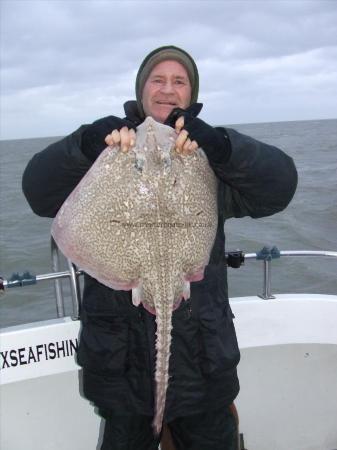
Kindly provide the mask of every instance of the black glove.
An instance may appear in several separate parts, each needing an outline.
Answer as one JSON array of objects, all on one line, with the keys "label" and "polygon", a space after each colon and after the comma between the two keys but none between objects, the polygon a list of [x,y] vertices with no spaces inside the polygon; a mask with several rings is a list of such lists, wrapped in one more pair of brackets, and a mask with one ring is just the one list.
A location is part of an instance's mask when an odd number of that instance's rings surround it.
[{"label": "black glove", "polygon": [[195,118],[184,125],[184,129],[189,133],[189,137],[191,141],[195,140],[198,144],[205,152],[210,162],[216,164],[222,164],[227,162],[231,154],[231,144],[225,128],[215,128],[198,118]]},{"label": "black glove", "polygon": [[113,116],[110,116],[103,118],[96,121],[92,124],[88,126],[86,130],[83,132],[81,142],[81,149],[84,154],[87,158],[93,162],[96,160],[101,153],[107,146],[105,142],[105,137],[109,134],[114,130],[119,130],[125,126],[129,128],[136,130],[136,125],[132,121],[127,119],[123,119]]},{"label": "black glove", "polygon": [[174,108],[169,115],[166,120],[164,124],[172,127],[175,128],[175,124],[178,118],[182,116],[185,118],[184,123],[185,125],[189,122],[199,114],[204,104],[200,103],[194,103],[184,110],[185,109],[178,108]]},{"label": "black glove", "polygon": [[231,144],[225,128],[219,127],[214,128],[195,116],[201,111],[200,104],[196,103],[185,110],[176,107],[170,114],[166,122],[166,124],[173,126],[178,118],[182,116],[184,117],[184,129],[188,132],[188,136],[191,141],[195,140],[198,144],[205,152],[211,164],[225,164],[231,155]]}]

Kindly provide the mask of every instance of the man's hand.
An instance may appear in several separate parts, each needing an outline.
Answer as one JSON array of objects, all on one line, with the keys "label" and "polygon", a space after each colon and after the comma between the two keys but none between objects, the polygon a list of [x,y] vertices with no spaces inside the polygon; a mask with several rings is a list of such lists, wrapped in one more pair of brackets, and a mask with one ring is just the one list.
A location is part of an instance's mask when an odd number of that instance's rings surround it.
[{"label": "man's hand", "polygon": [[184,125],[184,128],[190,138],[198,143],[199,146],[203,149],[211,164],[225,164],[231,156],[231,145],[225,128],[219,127],[215,128],[198,118],[193,118]]},{"label": "man's hand", "polygon": [[165,123],[175,128],[178,135],[176,143],[176,152],[184,154],[191,154],[200,146],[205,152],[210,164],[223,164],[227,162],[231,154],[231,145],[225,128],[219,127],[214,128],[197,117],[201,109],[201,104],[195,103],[185,110],[178,108],[173,109]]},{"label": "man's hand", "polygon": [[178,135],[175,146],[175,150],[180,154],[185,155],[190,155],[195,151],[196,151],[199,146],[197,142],[198,141],[193,140],[193,141],[188,137],[189,133],[184,128],[183,130],[185,121],[183,115],[176,120],[175,127],[176,132]]},{"label": "man's hand", "polygon": [[134,129],[129,129],[125,126],[118,131],[117,129],[113,130],[111,134],[108,134],[105,138],[105,143],[109,146],[119,145],[122,152],[126,152],[135,145],[136,137],[136,133]]},{"label": "man's hand", "polygon": [[186,124],[198,115],[201,110],[203,105],[200,103],[194,103],[186,109],[177,108],[173,109],[168,117],[165,122],[165,124],[175,128],[175,130],[178,135],[176,142],[176,148],[177,153],[184,155],[190,155],[199,147],[199,143],[195,139],[191,139],[187,130],[183,129]]},{"label": "man's hand", "polygon": [[108,145],[113,145],[120,144],[123,151],[127,151],[131,145],[135,143],[135,133],[136,125],[128,119],[123,119],[113,116],[108,116],[95,122],[87,127],[82,136],[81,143],[81,150],[93,163],[106,147]]}]

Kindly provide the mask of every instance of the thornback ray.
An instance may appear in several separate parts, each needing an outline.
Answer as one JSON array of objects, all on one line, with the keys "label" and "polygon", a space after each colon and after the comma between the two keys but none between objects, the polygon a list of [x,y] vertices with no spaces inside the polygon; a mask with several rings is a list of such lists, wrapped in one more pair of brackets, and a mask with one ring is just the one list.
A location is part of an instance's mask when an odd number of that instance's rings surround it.
[{"label": "thornback ray", "polygon": [[154,417],[153,425],[155,433],[159,434],[164,416],[166,395],[169,382],[169,363],[171,343],[172,313],[182,300],[190,297],[190,282],[202,280],[215,238],[217,227],[217,180],[202,149],[198,149],[192,155],[180,156],[174,149],[177,134],[173,128],[159,123],[149,116],[137,129],[135,146],[126,153],[122,152],[116,147],[107,147],[101,154],[74,190],[64,202],[52,224],[52,235],[63,254],[90,275],[108,287],[118,290],[132,290],[132,301],[135,306],[142,305],[157,318]]}]

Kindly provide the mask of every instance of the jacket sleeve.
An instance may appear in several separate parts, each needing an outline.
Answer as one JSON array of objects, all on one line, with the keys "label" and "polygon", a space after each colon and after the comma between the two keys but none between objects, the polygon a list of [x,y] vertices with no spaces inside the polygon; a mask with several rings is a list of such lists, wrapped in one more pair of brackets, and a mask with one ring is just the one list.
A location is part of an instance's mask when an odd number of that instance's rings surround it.
[{"label": "jacket sleeve", "polygon": [[81,136],[87,125],[83,125],[72,134],[57,142],[52,144],[42,151],[33,156],[29,162],[23,174],[22,185],[23,192],[31,208],[37,215],[45,217],[54,217],[65,200],[88,170],[92,164],[82,152],[80,148]]},{"label": "jacket sleeve", "polygon": [[281,211],[289,204],[295,192],[297,185],[297,172],[292,158],[276,147],[264,143],[230,129],[226,128],[225,133],[231,144],[231,156],[222,163],[210,163],[220,181],[222,193],[220,203],[220,209],[225,218],[249,216],[253,218],[257,218],[271,215]]}]

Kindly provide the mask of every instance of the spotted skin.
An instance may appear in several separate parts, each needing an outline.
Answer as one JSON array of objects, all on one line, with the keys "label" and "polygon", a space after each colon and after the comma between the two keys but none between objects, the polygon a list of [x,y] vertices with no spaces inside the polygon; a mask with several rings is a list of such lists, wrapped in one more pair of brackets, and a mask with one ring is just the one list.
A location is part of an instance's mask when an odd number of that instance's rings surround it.
[{"label": "spotted skin", "polygon": [[132,290],[133,305],[141,304],[156,317],[157,330],[156,334],[155,403],[154,430],[157,435],[161,431],[167,389],[169,381],[169,364],[171,341],[172,311],[178,307],[183,298],[187,299],[190,295],[190,282],[202,279],[215,238],[217,226],[217,180],[209,165],[204,152],[200,149],[188,156],[180,155],[173,149],[177,135],[175,130],[148,117],[137,129],[135,147],[125,154],[116,148],[106,148],[79,184],[63,204],[52,225],[52,234],[61,251],[78,266],[100,282],[111,288],[119,290]]}]

